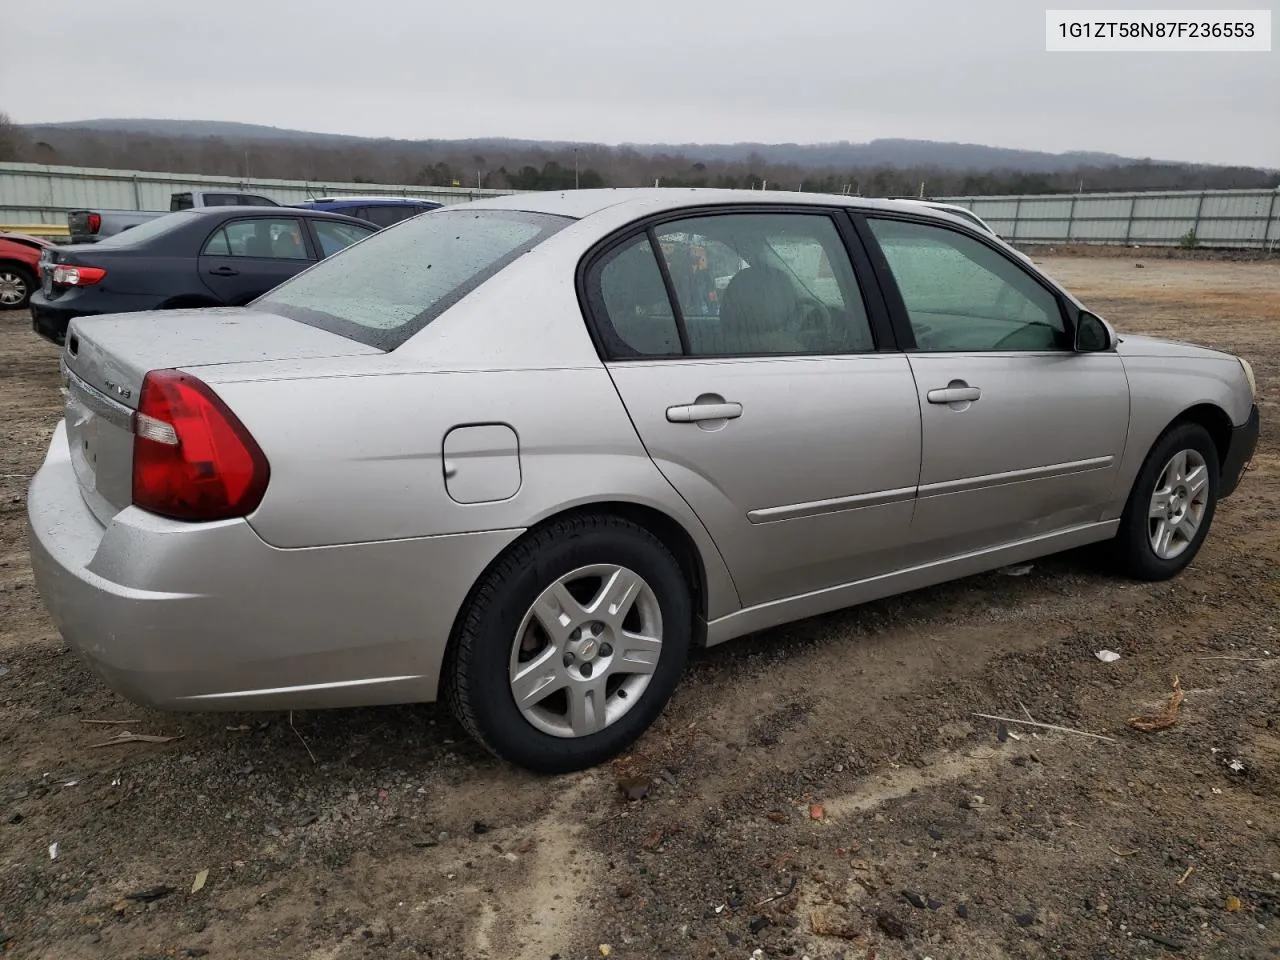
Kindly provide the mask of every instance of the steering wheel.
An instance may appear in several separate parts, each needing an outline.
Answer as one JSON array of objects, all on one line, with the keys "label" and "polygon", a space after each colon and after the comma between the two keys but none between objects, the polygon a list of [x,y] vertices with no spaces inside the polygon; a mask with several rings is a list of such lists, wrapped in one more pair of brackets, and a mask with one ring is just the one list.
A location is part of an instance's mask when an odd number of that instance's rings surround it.
[{"label": "steering wheel", "polygon": [[796,331],[799,339],[811,348],[822,349],[832,342],[832,315],[830,309],[817,298],[806,296],[797,301],[788,318],[787,327]]}]

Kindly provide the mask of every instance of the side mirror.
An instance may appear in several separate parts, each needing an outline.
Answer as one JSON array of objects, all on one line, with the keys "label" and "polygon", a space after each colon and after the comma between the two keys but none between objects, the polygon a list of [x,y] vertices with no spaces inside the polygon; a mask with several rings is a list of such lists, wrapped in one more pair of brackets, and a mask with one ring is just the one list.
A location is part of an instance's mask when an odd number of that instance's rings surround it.
[{"label": "side mirror", "polygon": [[1079,315],[1076,323],[1075,340],[1075,351],[1080,352],[1105,352],[1113,349],[1118,339],[1105,321],[1093,314],[1083,310]]}]

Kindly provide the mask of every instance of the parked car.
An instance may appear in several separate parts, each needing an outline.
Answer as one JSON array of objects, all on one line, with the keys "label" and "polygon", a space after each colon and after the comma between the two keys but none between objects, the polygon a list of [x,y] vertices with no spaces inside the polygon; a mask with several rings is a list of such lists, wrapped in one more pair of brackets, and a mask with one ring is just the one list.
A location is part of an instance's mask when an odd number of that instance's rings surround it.
[{"label": "parked car", "polygon": [[53,246],[51,242],[42,238],[14,232],[2,232],[0,236],[0,310],[16,310],[25,308],[39,284],[39,266],[42,252]]},{"label": "parked car", "polygon": [[[690,650],[819,613],[1103,541],[1125,574],[1152,581],[1175,577],[1200,551],[1219,502],[1237,489],[1260,428],[1254,376],[1246,360],[1197,346],[1123,335],[991,235],[917,204],[807,194],[669,189],[530,193],[453,206],[374,235],[241,309],[75,319],[62,357],[70,404],[28,493],[29,537],[38,588],[67,641],[114,689],[135,700],[175,710],[293,709],[447,699],[466,730],[503,758],[540,772],[576,770],[618,754],[655,720],[676,685]],[[683,237],[717,264],[741,263],[712,312],[697,299],[694,255],[660,261],[671,238]]]},{"label": "parked car", "polygon": [[[79,210],[68,213],[67,220],[71,243],[92,243],[134,228],[140,224],[165,215],[162,211],[103,210]],[[210,207],[239,206],[278,206],[274,201],[262,196],[239,191],[220,190],[175,192],[171,195],[169,212]]]},{"label": "parked car", "polygon": [[382,227],[390,226],[422,213],[438,209],[443,205],[437,202],[401,197],[350,196],[346,197],[324,197],[302,202],[296,205],[305,208],[340,213],[368,221]]},{"label": "parked car", "polygon": [[376,226],[342,215],[274,207],[213,207],[168,214],[95,244],[51,247],[44,253],[43,286],[31,299],[32,326],[38,334],[56,344],[62,345],[70,319],[86,315],[245,304],[314,263],[375,232]]}]

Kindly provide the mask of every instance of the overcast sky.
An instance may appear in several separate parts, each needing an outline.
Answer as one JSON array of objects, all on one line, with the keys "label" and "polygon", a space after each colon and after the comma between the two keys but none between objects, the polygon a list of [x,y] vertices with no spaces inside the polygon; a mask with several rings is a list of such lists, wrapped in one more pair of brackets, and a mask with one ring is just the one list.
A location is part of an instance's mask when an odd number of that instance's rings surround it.
[{"label": "overcast sky", "polygon": [[[1280,52],[1193,54],[1046,53],[1044,10],[1048,4],[1016,0],[800,0],[759,5],[748,0],[453,0],[223,0],[217,4],[180,0],[75,0],[8,18],[0,64],[0,108],[22,123],[128,116],[233,120],[317,131],[410,138],[513,137],[618,142],[830,141],[906,137],[1058,151],[1084,149],[1158,158],[1280,167]],[[1275,1],[1164,3],[1162,8],[1268,8]],[[1142,5],[1093,0],[1074,7],[1116,9]]]}]

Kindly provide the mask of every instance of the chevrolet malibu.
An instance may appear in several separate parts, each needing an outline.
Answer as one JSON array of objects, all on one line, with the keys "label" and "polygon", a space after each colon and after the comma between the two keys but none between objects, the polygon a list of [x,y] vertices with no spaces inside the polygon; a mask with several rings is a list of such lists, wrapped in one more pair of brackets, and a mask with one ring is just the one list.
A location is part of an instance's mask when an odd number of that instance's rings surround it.
[{"label": "chevrolet malibu", "polygon": [[608,190],[516,195],[447,208],[367,237],[243,307],[74,319],[61,356],[68,406],[27,498],[38,589],[67,642],[112,688],[137,701],[175,710],[301,709],[446,699],[468,732],[502,758],[538,772],[569,771],[598,763],[625,749],[662,711],[692,650],[805,617],[1088,544],[1104,544],[1120,573],[1145,580],[1171,579],[1192,561],[1252,456],[1260,423],[1247,361],[1187,344],[1123,335],[997,238],[956,217],[912,203],[815,195],[669,190]]}]

